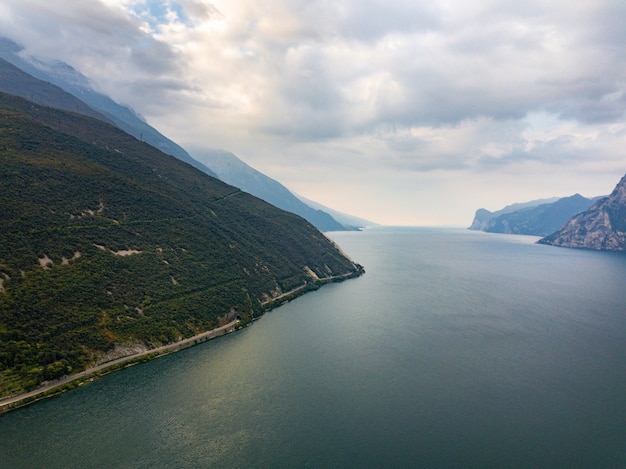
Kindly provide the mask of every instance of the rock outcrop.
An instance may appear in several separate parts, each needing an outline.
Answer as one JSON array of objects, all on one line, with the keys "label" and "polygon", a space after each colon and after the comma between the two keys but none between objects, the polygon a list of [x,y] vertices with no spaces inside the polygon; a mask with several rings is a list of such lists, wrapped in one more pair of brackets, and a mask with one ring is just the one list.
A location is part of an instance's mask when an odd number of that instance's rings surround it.
[{"label": "rock outcrop", "polygon": [[600,199],[587,210],[573,217],[558,231],[538,241],[539,243],[565,247],[601,250],[621,251],[626,250],[626,176],[624,176],[610,195],[606,198]]},{"label": "rock outcrop", "polygon": [[488,225],[489,220],[495,216],[494,213],[487,210],[483,208],[479,208],[475,213],[475,215],[471,225],[468,229],[470,230],[485,231]]}]

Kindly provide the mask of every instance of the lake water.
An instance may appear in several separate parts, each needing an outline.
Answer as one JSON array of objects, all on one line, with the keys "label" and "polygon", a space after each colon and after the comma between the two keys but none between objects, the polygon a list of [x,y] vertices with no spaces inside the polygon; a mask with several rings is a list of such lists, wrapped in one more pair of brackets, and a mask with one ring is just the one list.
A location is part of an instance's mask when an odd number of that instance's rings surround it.
[{"label": "lake water", "polygon": [[118,372],[81,388],[0,417],[0,468],[40,468],[377,467],[429,467],[486,468],[507,467],[626,468],[626,255],[533,245],[536,238],[444,229],[375,228],[359,232],[333,233],[332,238],[368,272],[361,278],[323,287],[267,314],[249,328],[175,354]]}]

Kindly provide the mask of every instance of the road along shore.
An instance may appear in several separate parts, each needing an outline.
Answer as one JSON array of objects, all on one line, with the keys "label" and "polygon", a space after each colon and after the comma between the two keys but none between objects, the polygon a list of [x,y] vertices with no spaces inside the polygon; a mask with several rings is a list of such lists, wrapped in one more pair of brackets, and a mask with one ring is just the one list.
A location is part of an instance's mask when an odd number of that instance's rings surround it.
[{"label": "road along shore", "polygon": [[[0,400],[0,415],[11,410],[24,406],[42,399],[54,396],[70,390],[114,371],[151,360],[192,346],[226,334],[235,331],[240,320],[236,319],[222,326],[170,344],[118,358],[77,373],[47,383],[33,391],[5,398]],[[309,291],[316,290],[326,283],[339,282],[350,278],[354,278],[364,274],[364,269],[358,265],[357,271],[346,274],[321,278],[317,278],[312,282],[306,282],[302,285],[280,295],[267,299],[261,303],[263,310],[261,314],[281,305]]]},{"label": "road along shore", "polygon": [[0,414],[8,411],[69,390],[109,373],[126,367],[178,351],[234,331],[240,320],[234,320],[222,326],[173,343],[116,359],[48,383],[32,391],[0,400]]}]

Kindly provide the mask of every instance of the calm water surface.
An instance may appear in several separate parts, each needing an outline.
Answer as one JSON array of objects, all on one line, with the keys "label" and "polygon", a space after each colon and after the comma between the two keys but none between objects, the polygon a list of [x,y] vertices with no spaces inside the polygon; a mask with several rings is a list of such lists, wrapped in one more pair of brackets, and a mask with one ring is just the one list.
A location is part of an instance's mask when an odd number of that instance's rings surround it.
[{"label": "calm water surface", "polygon": [[0,417],[0,468],[27,468],[382,467],[515,467],[626,468],[626,255],[534,245],[536,238],[479,233],[462,230],[377,228],[358,233],[331,234],[341,247],[368,271],[362,278],[326,286],[270,313],[247,329],[149,363],[129,368],[71,392]]}]

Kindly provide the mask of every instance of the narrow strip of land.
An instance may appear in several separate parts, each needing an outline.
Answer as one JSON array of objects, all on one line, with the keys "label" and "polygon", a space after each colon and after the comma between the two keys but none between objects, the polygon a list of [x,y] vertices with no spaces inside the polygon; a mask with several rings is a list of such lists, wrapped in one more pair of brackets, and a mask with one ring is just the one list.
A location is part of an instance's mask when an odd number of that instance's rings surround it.
[{"label": "narrow strip of land", "polygon": [[[264,305],[279,301],[282,299],[291,295],[294,295],[303,290],[304,290],[311,285],[309,282],[305,282],[300,286],[279,295],[265,300],[260,304]],[[347,279],[355,276],[355,272],[351,272],[344,274],[320,278],[315,279],[324,284]]]},{"label": "narrow strip of land", "polygon": [[191,346],[225,334],[234,330],[239,320],[234,320],[222,326],[202,333],[186,339],[159,347],[109,361],[82,371],[51,382],[32,391],[0,400],[0,413],[9,408],[19,406],[20,402],[36,400],[39,395],[44,395],[55,388],[59,388],[73,381],[82,379],[94,374],[102,372],[106,372],[106,370],[149,355],[155,357],[163,355],[186,348]]}]

